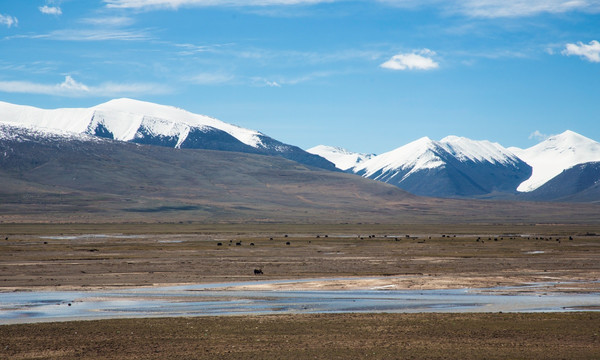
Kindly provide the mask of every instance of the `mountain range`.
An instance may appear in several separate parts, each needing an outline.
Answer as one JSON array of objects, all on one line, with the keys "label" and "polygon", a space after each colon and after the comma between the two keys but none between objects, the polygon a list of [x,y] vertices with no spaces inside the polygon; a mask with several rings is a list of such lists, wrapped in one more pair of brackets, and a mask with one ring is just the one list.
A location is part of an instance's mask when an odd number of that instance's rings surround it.
[{"label": "mountain range", "polygon": [[575,223],[596,223],[600,205],[527,202],[483,201],[479,200],[418,197],[389,184],[338,171],[330,171],[302,164],[280,157],[230,151],[174,148],[140,144],[72,133],[59,134],[0,124],[0,222],[88,223],[99,222],[138,222],[273,223],[325,223],[332,224],[361,223],[426,224],[470,223],[552,223],[557,221]]},{"label": "mountain range", "polygon": [[191,113],[179,108],[124,98],[114,100],[89,108],[45,109],[0,102],[0,123],[7,125],[33,129],[41,134],[69,134],[92,135],[98,137],[142,144],[155,145],[183,149],[205,149],[280,156],[303,164],[330,170],[336,169],[332,163],[321,157],[309,153],[296,146],[285,144],[259,132],[234,125],[207,116]]},{"label": "mountain range", "polygon": [[[348,173],[389,184],[406,191],[401,197],[408,198],[410,193],[430,197],[514,200],[600,202],[599,178],[600,144],[570,130],[552,137],[528,149],[508,148],[486,140],[473,140],[462,137],[450,136],[438,141],[425,137],[380,155],[355,153],[341,148],[321,145],[305,151],[296,146],[283,143],[254,130],[247,129],[206,116],[194,114],[178,108],[129,99],[117,99],[93,107],[48,110],[0,102],[0,151],[2,180],[5,188],[18,183],[21,190],[39,185],[94,192],[94,187],[117,183],[122,174],[133,171],[111,164],[121,172],[108,171],[105,162],[85,165],[86,157],[78,153],[89,153],[91,160],[108,156],[106,161],[128,163],[135,171],[144,172],[132,158],[140,157],[140,152],[158,157],[156,148],[163,149],[162,153],[189,159],[188,150],[206,150],[200,156],[224,157],[223,152],[232,153],[226,156],[232,163],[218,162],[231,170],[221,178],[233,178],[247,166],[238,159],[261,163],[264,168],[251,170],[255,173],[267,174],[271,163],[285,159],[302,166],[303,172],[309,171],[310,176],[333,181],[335,177],[329,173]],[[74,185],[69,181],[70,171],[66,164],[82,169],[79,179],[84,178],[87,185]],[[334,204],[340,201],[347,204],[347,195],[340,195],[341,188],[336,188],[337,199],[321,196]],[[117,149],[127,160],[107,155],[108,148]],[[174,174],[190,180],[190,188],[197,184],[190,173],[183,175],[174,170]],[[48,158],[39,151],[46,147],[57,159]],[[158,198],[167,199],[170,192],[166,186]],[[350,192],[364,186],[355,184],[347,186]],[[145,189],[152,189],[151,181],[144,178]],[[214,187],[220,180],[212,179],[206,189]],[[375,191],[382,194],[391,191],[388,186]],[[240,154],[259,156],[261,160],[253,160]],[[141,159],[138,164],[146,164],[149,170],[153,165]],[[127,177],[123,184],[129,184],[136,177]],[[126,185],[118,196],[126,196]],[[49,172],[39,178],[45,168]],[[306,199],[313,196],[294,195]],[[83,163],[76,166],[74,158]],[[181,163],[173,158],[170,163]],[[261,186],[272,186],[263,181]],[[229,188],[228,193],[239,193]],[[86,171],[97,178],[85,175]],[[113,189],[105,188],[113,195]]]},{"label": "mountain range", "polygon": [[[595,162],[600,161],[600,143],[568,130],[561,134],[553,136],[528,149],[508,148],[486,140],[478,141],[451,135],[437,142],[425,137],[388,152],[367,158],[343,149],[320,146],[307,150],[333,162],[338,168],[358,175],[392,184],[412,193],[423,196],[513,199],[547,201],[570,201],[587,202],[600,201],[597,188],[600,181],[600,172]],[[339,164],[339,153],[345,154],[345,161]],[[353,166],[347,159],[357,159]]]}]

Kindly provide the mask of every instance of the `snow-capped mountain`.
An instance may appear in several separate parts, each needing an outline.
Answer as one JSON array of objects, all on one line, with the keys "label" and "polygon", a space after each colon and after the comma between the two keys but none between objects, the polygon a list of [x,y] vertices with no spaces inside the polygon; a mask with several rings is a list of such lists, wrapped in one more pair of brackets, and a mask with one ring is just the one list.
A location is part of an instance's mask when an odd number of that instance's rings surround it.
[{"label": "snow-capped mountain", "polygon": [[367,154],[352,152],[343,148],[323,145],[319,145],[305,151],[322,157],[333,163],[339,170],[348,170],[369,159],[373,158],[376,154]]},{"label": "snow-capped mountain", "polygon": [[561,172],[561,173],[531,192],[522,193],[521,197],[530,200],[557,201],[580,202],[596,202],[600,201],[600,162],[588,162],[586,163],[578,164]]},{"label": "snow-capped mountain", "polygon": [[28,128],[39,133],[56,134],[83,134],[122,141],[179,148],[190,148],[232,151],[280,156],[306,164],[331,170],[335,169],[334,165],[321,157],[308,153],[297,147],[280,142],[257,131],[243,128],[206,116],[196,114],[174,107],[129,99],[117,99],[89,108],[73,108],[46,110],[33,107],[0,102],[0,123],[8,125]]},{"label": "snow-capped mountain", "polygon": [[553,136],[528,149],[510,148],[510,150],[530,165],[532,166],[533,170],[531,177],[519,185],[517,190],[521,192],[529,192],[538,188],[565,170],[579,164],[596,161],[600,161],[600,143],[572,131],[568,130],[561,134]]},{"label": "snow-capped mountain", "polygon": [[531,167],[501,145],[487,141],[477,141],[455,136],[449,136],[439,141],[435,141],[425,137],[386,153],[379,155],[352,168],[352,172],[362,176],[392,184],[419,195],[434,196],[480,196],[496,192],[514,192],[517,186],[531,175]]}]

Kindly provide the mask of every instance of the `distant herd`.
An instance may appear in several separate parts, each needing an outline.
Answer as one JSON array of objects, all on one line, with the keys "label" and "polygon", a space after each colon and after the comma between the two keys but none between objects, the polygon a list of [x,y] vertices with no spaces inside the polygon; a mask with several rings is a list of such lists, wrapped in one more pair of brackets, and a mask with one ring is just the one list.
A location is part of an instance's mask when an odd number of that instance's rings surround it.
[{"label": "distant herd", "polygon": [[[538,240],[556,240],[559,244],[561,240],[559,237],[554,239],[551,237],[534,237],[533,239]],[[264,273],[261,268],[254,268],[254,275],[263,275]],[[488,237],[487,240],[492,241],[504,240],[504,237]],[[481,237],[477,237],[475,242],[485,243],[484,239]],[[408,239],[419,239],[419,237],[415,237],[408,235],[403,236]],[[235,242],[235,246],[242,246],[242,240],[240,240]],[[451,236],[445,234],[440,237],[445,238],[456,237],[456,235]],[[372,239],[378,237],[375,235],[368,235],[368,239]],[[392,241],[400,241],[399,237],[394,237]],[[364,241],[365,237],[358,235],[358,238]],[[291,245],[291,241],[286,241],[284,245]],[[223,242],[217,242],[217,246],[223,246]],[[417,242],[420,243],[425,243],[425,238]],[[229,246],[233,245],[233,240],[229,240]],[[569,235],[568,240],[572,241],[573,237]],[[255,243],[252,242],[248,245],[255,246]],[[316,238],[320,238],[322,235],[316,235]],[[388,238],[388,236],[384,234],[383,238]],[[270,236],[269,240],[274,240],[274,238]],[[285,238],[288,238],[288,235],[284,235]],[[325,239],[329,235],[324,235]],[[527,237],[527,239],[532,239],[532,237]],[[430,235],[427,239],[431,239]],[[511,241],[514,237],[510,237]],[[312,243],[309,240],[308,243]]]}]

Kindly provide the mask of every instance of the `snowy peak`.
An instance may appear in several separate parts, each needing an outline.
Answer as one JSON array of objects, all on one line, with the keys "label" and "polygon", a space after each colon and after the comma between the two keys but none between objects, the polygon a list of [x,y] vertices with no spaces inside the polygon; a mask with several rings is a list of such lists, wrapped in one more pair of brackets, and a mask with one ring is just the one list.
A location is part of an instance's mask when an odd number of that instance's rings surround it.
[{"label": "snowy peak", "polygon": [[484,140],[478,141],[452,135],[446,137],[439,142],[445,150],[461,161],[488,162],[492,163],[507,164],[514,163],[518,160],[517,156],[499,144]]},{"label": "snowy peak", "polygon": [[363,164],[356,167],[357,172],[365,169],[366,177],[380,170],[387,171],[393,169],[408,169],[415,170],[430,169],[444,166],[449,158],[453,158],[461,162],[470,162],[499,164],[506,165],[518,163],[518,156],[496,143],[485,141],[478,141],[456,136],[448,136],[438,142],[424,137],[389,152],[380,155]]},{"label": "snowy peak", "polygon": [[553,136],[532,147],[525,149],[511,148],[519,157],[533,167],[533,172],[531,177],[519,185],[517,190],[523,192],[529,192],[534,190],[541,186],[565,170],[582,163],[600,161],[600,143],[572,131],[568,130],[561,134]]},{"label": "snowy peak", "polygon": [[179,136],[181,145],[181,136],[187,134],[191,128],[201,129],[214,128],[225,132],[236,138],[245,144],[254,147],[265,147],[259,136],[263,136],[260,132],[239,127],[207,116],[195,114],[176,107],[151,103],[137,100],[122,98],[103,103],[93,108],[103,114],[108,114],[116,120],[110,126],[115,126],[116,138],[126,141],[132,140],[135,136],[137,129],[142,125],[150,134],[165,136]]},{"label": "snowy peak", "polygon": [[477,196],[499,191],[514,192],[519,183],[531,176],[531,168],[512,153],[498,144],[487,141],[478,141],[455,136],[449,136],[439,141],[424,137],[389,152],[377,156],[354,167],[352,171],[362,176],[392,184],[418,195],[433,196]]},{"label": "snowy peak", "polygon": [[84,133],[100,135],[99,132],[114,140],[130,141],[139,136],[138,131],[142,128],[146,133],[165,137],[178,137],[180,144],[191,129],[206,130],[213,128],[227,133],[246,145],[256,148],[266,147],[261,138],[265,136],[257,131],[242,128],[207,116],[195,114],[175,107],[151,103],[132,99],[123,98],[109,101],[91,108],[66,108],[49,110],[0,102],[0,122],[20,126],[26,126],[46,129],[50,132],[63,131],[75,133]]},{"label": "snowy peak", "polygon": [[40,131],[45,131],[49,133],[61,133],[66,132],[75,134],[84,133],[95,110],[79,108],[46,110],[29,106],[17,105],[4,102],[0,102],[0,122],[5,124],[19,127],[34,128]]},{"label": "snowy peak", "polygon": [[333,163],[339,170],[347,170],[375,156],[374,154],[365,154],[352,152],[344,148],[322,145],[318,145],[305,151],[322,157]]},{"label": "snowy peak", "polygon": [[440,148],[438,143],[425,136],[419,139],[393,150],[374,157],[371,159],[360,164],[353,169],[354,172],[359,173],[365,177],[371,177],[377,173],[385,173],[394,170],[405,170],[409,171],[423,169],[429,169],[439,167],[445,165],[439,154]]},{"label": "snowy peak", "polygon": [[130,99],[123,98],[114,100],[89,108],[69,108],[49,110],[0,102],[0,124],[17,128],[27,128],[48,136],[67,133],[76,136],[91,135],[97,137],[142,144],[181,148],[205,149],[251,153],[284,157],[308,165],[335,171],[334,165],[321,157],[308,153],[297,147],[280,142],[254,130],[247,129],[206,116],[195,114],[179,108]]}]

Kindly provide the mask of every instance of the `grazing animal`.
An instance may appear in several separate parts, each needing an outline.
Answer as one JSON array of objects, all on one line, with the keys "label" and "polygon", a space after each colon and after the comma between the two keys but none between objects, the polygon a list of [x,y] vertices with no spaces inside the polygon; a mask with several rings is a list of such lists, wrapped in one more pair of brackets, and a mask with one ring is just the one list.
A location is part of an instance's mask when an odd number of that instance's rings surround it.
[{"label": "grazing animal", "polygon": [[218,241],[217,246],[222,246],[222,244],[223,243],[219,242]]},{"label": "grazing animal", "polygon": [[255,244],[254,243],[250,243],[250,246],[254,246]]},{"label": "grazing animal", "polygon": [[241,242],[236,242],[235,246],[236,245],[237,246],[241,246]]},{"label": "grazing animal", "polygon": [[290,245],[290,244],[289,240],[287,243],[286,241],[286,245]]},{"label": "grazing animal", "polygon": [[257,275],[262,275],[263,273],[262,269],[254,269],[254,274]]}]

